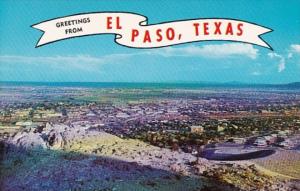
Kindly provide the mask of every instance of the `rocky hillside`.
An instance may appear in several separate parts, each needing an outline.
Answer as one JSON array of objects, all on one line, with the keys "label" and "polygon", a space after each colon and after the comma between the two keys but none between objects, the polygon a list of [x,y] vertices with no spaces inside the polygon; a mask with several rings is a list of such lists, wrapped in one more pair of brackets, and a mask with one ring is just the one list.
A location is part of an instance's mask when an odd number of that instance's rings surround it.
[{"label": "rocky hillside", "polygon": [[77,190],[275,190],[279,187],[284,187],[283,183],[258,171],[255,167],[244,164],[235,165],[233,164],[219,164],[201,158],[197,158],[190,154],[179,151],[174,151],[153,146],[138,140],[130,139],[122,139],[118,137],[107,133],[78,126],[71,127],[64,125],[48,125],[44,128],[40,129],[29,129],[21,131],[4,141],[5,145],[2,150],[1,173],[1,189],[14,191],[23,190],[68,190],[72,189]]}]

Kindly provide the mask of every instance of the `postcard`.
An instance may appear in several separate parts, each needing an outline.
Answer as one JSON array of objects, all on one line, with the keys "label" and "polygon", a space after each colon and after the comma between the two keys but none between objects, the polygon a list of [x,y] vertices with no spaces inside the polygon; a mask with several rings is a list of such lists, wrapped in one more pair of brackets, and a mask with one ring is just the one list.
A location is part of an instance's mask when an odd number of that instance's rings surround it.
[{"label": "postcard", "polygon": [[91,0],[30,0],[18,1],[2,0],[0,16],[1,27],[0,34],[0,190],[7,191],[243,191],[296,191],[300,189],[300,1],[240,0],[213,1],[197,0],[186,1],[106,0],[101,1]]}]

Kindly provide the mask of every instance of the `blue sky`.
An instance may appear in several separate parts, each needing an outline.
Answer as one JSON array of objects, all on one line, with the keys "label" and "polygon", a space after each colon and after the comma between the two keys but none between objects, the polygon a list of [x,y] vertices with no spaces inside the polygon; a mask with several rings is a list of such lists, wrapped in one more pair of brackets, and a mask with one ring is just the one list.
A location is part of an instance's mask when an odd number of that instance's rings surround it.
[{"label": "blue sky", "polygon": [[[0,5],[1,9],[0,16],[1,27],[0,32],[0,81],[43,81],[64,82],[68,81],[79,82],[83,81],[88,82],[198,82],[202,81],[219,82],[237,81],[251,83],[286,83],[300,81],[300,15],[299,10],[300,0],[283,1],[279,0],[227,1],[157,1],[136,0],[120,1],[60,1],[56,0],[48,1],[15,1],[1,0]],[[123,47],[114,43],[114,35],[99,35],[70,39],[61,41],[37,48],[35,46],[42,33],[30,27],[33,24],[57,17],[86,12],[95,12],[98,11],[123,11],[139,13],[148,17],[149,24],[174,20],[215,17],[240,19],[259,24],[271,28],[273,32],[263,35],[263,39],[267,41],[274,49],[274,51],[254,45],[226,42],[201,42],[156,49],[135,49]]]}]

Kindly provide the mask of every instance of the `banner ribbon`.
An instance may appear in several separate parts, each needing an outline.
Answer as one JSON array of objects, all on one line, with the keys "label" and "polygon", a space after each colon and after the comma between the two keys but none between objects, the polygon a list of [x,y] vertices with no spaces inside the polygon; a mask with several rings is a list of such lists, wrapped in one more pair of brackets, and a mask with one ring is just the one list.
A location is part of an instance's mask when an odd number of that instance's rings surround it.
[{"label": "banner ribbon", "polygon": [[252,23],[244,21],[232,19],[214,18],[203,18],[187,20],[180,20],[148,25],[148,21],[147,17],[135,13],[119,12],[99,12],[93,13],[80,14],[58,18],[46,21],[31,26],[44,32],[36,46],[37,47],[61,40],[84,36],[104,34],[115,34],[115,42],[121,45],[134,48],[156,48],[193,42],[206,41],[227,41],[242,42],[261,46],[272,50],[271,46],[263,40],[261,39],[260,35],[273,31],[271,29]]}]

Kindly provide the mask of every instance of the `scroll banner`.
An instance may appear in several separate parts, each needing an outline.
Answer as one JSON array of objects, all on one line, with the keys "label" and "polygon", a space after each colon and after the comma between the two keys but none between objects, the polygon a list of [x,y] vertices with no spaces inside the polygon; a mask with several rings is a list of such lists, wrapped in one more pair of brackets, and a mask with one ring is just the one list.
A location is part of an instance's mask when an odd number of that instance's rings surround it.
[{"label": "scroll banner", "polygon": [[242,42],[257,45],[268,48],[272,50],[271,46],[259,37],[261,35],[272,31],[271,29],[252,23],[244,21],[232,19],[213,18],[182,20],[161,23],[148,25],[148,21],[147,17],[135,13],[117,12],[99,12],[93,13],[80,14],[58,18],[46,21],[31,26],[44,32],[36,46],[37,47],[57,41],[72,38],[91,35],[108,34],[115,34],[115,42],[121,45],[134,48],[156,48],[192,42],[207,41],[229,41]]}]

